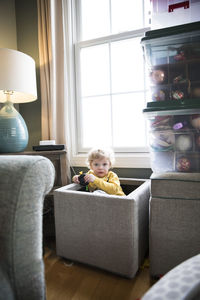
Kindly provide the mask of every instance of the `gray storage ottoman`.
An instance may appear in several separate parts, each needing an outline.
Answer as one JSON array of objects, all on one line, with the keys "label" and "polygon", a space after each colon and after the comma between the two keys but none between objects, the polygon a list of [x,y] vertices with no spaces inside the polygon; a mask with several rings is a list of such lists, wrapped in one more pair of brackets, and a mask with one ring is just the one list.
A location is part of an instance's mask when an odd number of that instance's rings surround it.
[{"label": "gray storage ottoman", "polygon": [[152,174],[151,179],[151,190],[150,213],[150,272],[152,276],[159,276],[164,274],[185,260],[195,255],[200,253],[200,173],[164,173],[162,174]]},{"label": "gray storage ottoman", "polygon": [[81,191],[81,186],[77,184],[71,184],[58,189],[54,191],[55,218],[56,232],[56,246],[57,254],[68,259],[80,262],[97,267],[131,278],[135,275],[148,249],[149,214],[150,180],[145,181],[130,179],[121,179],[121,184],[127,186],[128,196],[100,195],[95,195],[92,193]]}]

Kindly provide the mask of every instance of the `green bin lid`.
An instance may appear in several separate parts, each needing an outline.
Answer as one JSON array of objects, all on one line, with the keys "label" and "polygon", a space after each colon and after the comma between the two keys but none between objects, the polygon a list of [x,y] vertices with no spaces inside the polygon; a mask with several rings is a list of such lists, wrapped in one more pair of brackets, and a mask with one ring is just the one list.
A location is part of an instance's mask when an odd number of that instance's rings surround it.
[{"label": "green bin lid", "polygon": [[189,33],[190,34],[195,32],[199,30],[200,32],[200,22],[198,21],[199,22],[195,22],[181,25],[169,27],[161,29],[151,30],[146,32],[144,37],[141,39],[141,43],[150,41],[149,42],[153,39],[161,38],[171,36],[177,35],[177,36],[181,34],[185,34]]},{"label": "green bin lid", "polygon": [[180,101],[173,100],[165,101],[161,101],[149,102],[148,101],[147,106],[144,110],[143,108],[143,113],[150,115],[158,114],[160,115],[173,114],[171,115],[180,114],[191,114],[200,113],[200,99],[196,98],[197,99],[188,99]]}]

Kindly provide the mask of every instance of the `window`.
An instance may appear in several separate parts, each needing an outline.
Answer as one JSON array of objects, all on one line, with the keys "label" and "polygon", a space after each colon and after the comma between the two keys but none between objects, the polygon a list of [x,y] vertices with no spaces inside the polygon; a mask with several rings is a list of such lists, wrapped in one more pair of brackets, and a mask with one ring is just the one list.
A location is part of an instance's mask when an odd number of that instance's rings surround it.
[{"label": "window", "polygon": [[[142,50],[140,42],[148,25],[148,16],[149,6],[146,4],[150,1],[138,0],[76,0],[73,7],[74,21],[74,37],[73,37],[75,53],[74,59],[75,63],[76,85],[76,100],[74,109],[76,116],[76,133],[74,136],[74,145],[78,154],[85,153],[93,146],[98,145],[113,147],[118,158],[123,156],[127,158],[136,157],[147,152],[147,138],[145,121],[142,111],[145,106],[145,102],[147,90],[146,85],[145,67]],[[118,159],[118,167],[121,164]],[[127,166],[131,166],[128,162]]]}]

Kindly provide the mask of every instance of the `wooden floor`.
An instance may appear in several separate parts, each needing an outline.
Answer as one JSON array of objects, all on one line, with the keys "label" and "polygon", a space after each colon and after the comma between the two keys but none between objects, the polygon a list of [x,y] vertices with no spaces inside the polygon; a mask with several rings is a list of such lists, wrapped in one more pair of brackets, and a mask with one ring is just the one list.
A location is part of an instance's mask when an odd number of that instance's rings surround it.
[{"label": "wooden floor", "polygon": [[128,279],[82,264],[77,263],[73,263],[57,256],[55,252],[55,243],[52,243],[46,247],[44,257],[46,282],[47,300],[114,300],[135,300],[141,297],[149,288],[152,284],[149,275],[149,266],[144,264],[140,269],[134,279]]}]

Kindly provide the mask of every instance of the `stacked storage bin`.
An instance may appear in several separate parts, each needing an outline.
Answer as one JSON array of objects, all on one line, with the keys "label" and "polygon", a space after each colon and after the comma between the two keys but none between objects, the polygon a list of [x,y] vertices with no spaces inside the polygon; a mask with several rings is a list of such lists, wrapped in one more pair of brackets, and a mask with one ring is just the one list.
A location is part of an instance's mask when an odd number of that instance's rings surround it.
[{"label": "stacked storage bin", "polygon": [[141,41],[149,71],[149,78],[151,95],[146,107],[143,111],[148,120],[149,126],[149,135],[151,159],[151,166],[154,173],[167,172],[200,172],[200,22],[196,22],[188,24],[172,27],[159,30],[155,30],[146,32],[145,36]]}]

